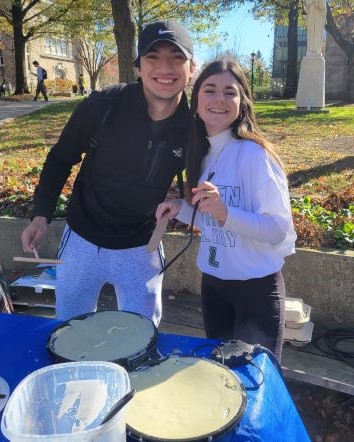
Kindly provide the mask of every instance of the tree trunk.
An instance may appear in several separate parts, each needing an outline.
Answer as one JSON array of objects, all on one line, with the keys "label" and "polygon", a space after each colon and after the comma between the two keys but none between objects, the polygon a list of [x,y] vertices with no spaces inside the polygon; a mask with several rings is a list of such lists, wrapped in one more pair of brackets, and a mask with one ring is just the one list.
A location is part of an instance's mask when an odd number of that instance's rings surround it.
[{"label": "tree trunk", "polygon": [[289,23],[288,30],[288,50],[287,67],[286,82],[285,89],[283,94],[284,98],[293,98],[296,96],[298,71],[297,66],[298,38],[297,30],[298,26],[298,0],[292,0],[289,4],[289,8],[288,19]]},{"label": "tree trunk", "polygon": [[343,51],[347,56],[347,62],[346,83],[344,87],[344,93],[343,99],[348,102],[354,102],[354,42],[344,36],[334,20],[331,10],[329,5],[327,3],[327,7],[326,22],[325,29],[329,32],[337,44]]},{"label": "tree trunk", "polygon": [[345,91],[344,100],[347,102],[354,103],[354,47],[351,53],[351,56],[348,56],[347,67],[346,78]]},{"label": "tree trunk", "polygon": [[99,71],[94,71],[96,72],[89,73],[90,79],[90,87],[92,91],[95,90],[96,90],[97,79],[99,74]]},{"label": "tree trunk", "polygon": [[15,90],[14,94],[19,95],[17,94],[29,93],[27,82],[25,75],[25,49],[26,39],[23,34],[23,15],[19,6],[13,5],[12,8],[13,32],[14,36],[14,47],[15,61],[16,81]]},{"label": "tree trunk", "polygon": [[133,10],[133,4],[132,0],[111,0],[113,18],[114,20],[114,33],[118,51],[119,82],[131,83],[136,80],[136,73],[133,65],[136,57],[135,42],[136,29],[135,28]]}]

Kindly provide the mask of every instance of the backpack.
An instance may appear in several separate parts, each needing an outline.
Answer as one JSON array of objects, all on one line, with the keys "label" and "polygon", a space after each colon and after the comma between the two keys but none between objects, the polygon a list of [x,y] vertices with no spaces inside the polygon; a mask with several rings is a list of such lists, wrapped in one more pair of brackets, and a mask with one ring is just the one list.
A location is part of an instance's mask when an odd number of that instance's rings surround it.
[{"label": "backpack", "polygon": [[48,77],[47,71],[43,68],[42,69],[42,74],[43,80],[47,79]]}]

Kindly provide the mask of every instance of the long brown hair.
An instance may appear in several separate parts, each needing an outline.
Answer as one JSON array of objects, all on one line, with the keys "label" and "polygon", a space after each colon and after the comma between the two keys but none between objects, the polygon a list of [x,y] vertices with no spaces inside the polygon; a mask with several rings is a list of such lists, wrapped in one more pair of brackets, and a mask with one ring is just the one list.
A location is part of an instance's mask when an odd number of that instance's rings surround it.
[{"label": "long brown hair", "polygon": [[203,121],[199,118],[197,113],[198,103],[198,97],[201,86],[208,77],[225,72],[229,72],[237,81],[240,95],[240,108],[238,117],[233,123],[230,128],[233,135],[236,139],[242,139],[253,140],[266,150],[279,164],[283,168],[282,162],[271,143],[267,141],[257,125],[250,88],[243,70],[241,66],[234,60],[226,59],[219,59],[208,64],[199,75],[194,84],[191,97],[191,114],[192,116],[189,131],[186,160],[187,182],[188,190],[196,186],[198,182],[203,157],[207,154],[209,146],[206,129]]}]

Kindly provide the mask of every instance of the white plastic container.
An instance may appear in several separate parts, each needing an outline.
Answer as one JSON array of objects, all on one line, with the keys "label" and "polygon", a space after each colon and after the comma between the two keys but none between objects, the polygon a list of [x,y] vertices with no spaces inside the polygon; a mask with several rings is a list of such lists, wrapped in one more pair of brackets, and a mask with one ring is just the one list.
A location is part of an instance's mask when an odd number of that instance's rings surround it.
[{"label": "white plastic container", "polygon": [[10,394],[10,389],[8,384],[4,378],[0,377],[0,393],[5,396],[2,399],[0,396],[0,411],[4,408],[6,404]]},{"label": "white plastic container", "polygon": [[305,323],[299,328],[290,328],[285,325],[284,334],[284,341],[287,342],[296,347],[301,347],[305,345],[310,342],[311,342],[313,333],[314,323],[310,321]]},{"label": "white plastic container", "polygon": [[293,328],[298,328],[302,326],[302,325],[310,320],[311,308],[308,304],[305,304],[301,298],[285,297],[285,320],[288,327]]},{"label": "white plastic container", "polygon": [[97,361],[87,361],[83,362],[72,362],[53,365],[37,370],[25,378],[15,389],[5,407],[1,424],[1,429],[4,435],[12,442],[55,442],[59,441],[92,442],[126,442],[126,424],[124,408],[117,413],[113,418],[104,425],[99,425],[111,408],[120,398],[130,391],[130,382],[128,374],[124,368],[114,363]]}]

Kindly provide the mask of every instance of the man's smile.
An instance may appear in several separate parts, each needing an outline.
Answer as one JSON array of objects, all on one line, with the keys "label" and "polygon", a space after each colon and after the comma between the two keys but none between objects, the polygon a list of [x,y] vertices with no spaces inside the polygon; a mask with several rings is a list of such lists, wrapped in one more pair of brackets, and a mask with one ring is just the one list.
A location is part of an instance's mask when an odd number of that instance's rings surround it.
[{"label": "man's smile", "polygon": [[155,81],[158,83],[163,84],[171,84],[175,82],[177,80],[170,78],[161,78],[157,77],[156,79],[155,77]]}]

